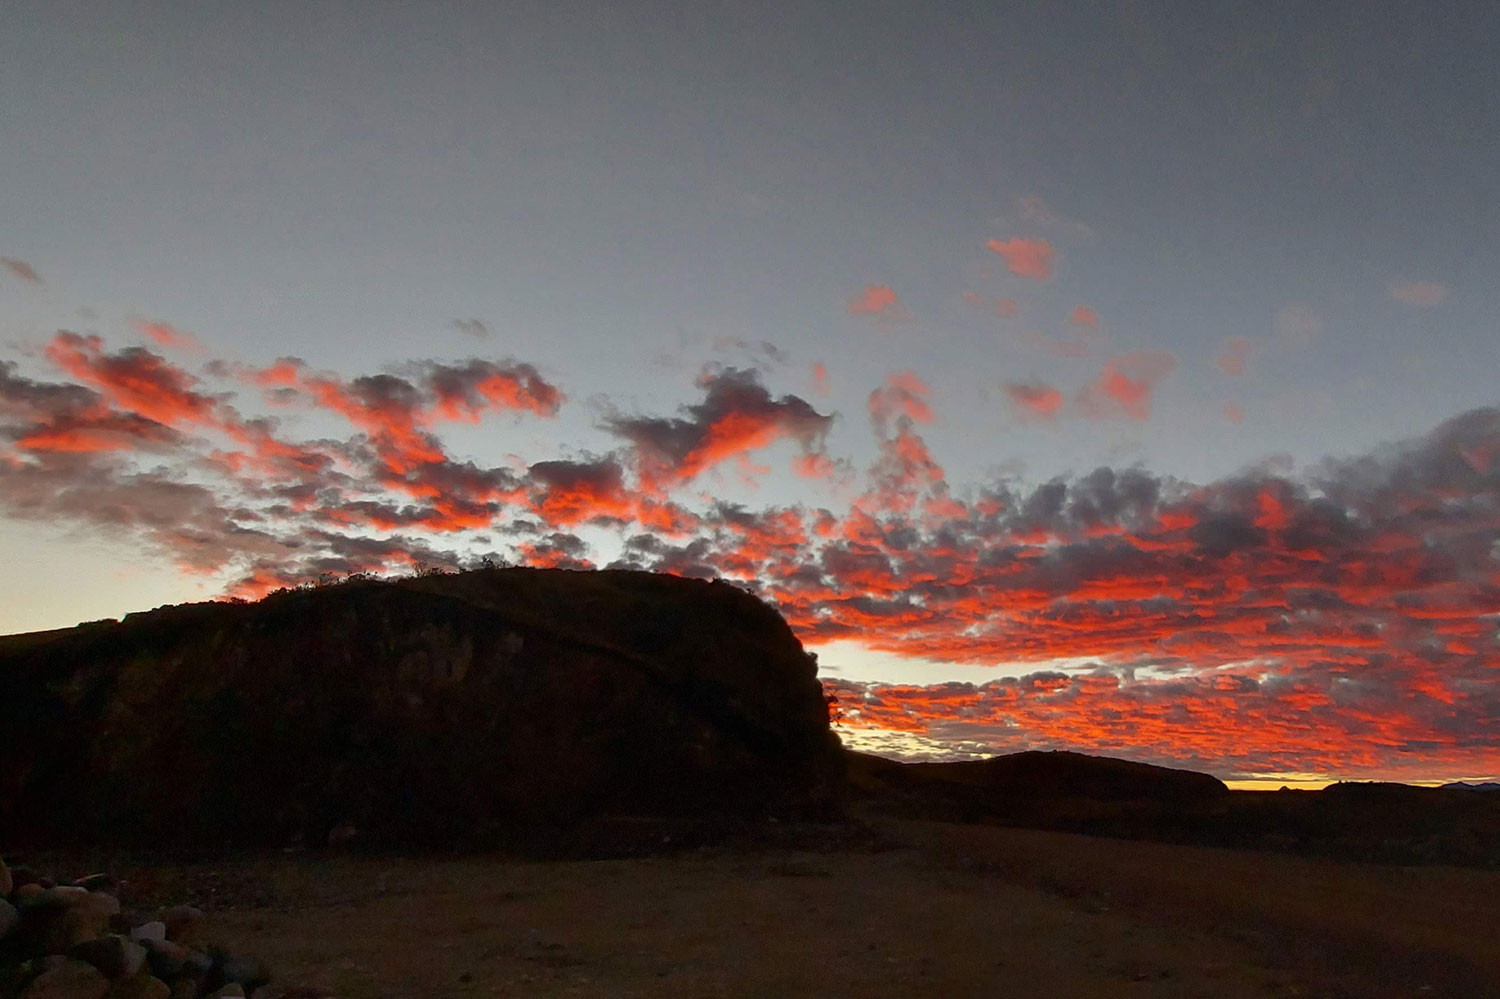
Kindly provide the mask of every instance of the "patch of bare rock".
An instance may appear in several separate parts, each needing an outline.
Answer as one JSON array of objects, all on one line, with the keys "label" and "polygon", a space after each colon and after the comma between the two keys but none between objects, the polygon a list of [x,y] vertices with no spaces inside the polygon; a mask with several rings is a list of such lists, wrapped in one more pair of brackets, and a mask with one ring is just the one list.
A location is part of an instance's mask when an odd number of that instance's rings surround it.
[{"label": "patch of bare rock", "polygon": [[191,906],[177,905],[149,913],[127,911],[121,903],[113,877],[95,873],[63,885],[26,867],[10,868],[0,859],[0,999],[294,999],[314,999],[305,992],[289,992],[273,986],[268,968],[252,957],[234,954],[212,943],[205,913]]}]

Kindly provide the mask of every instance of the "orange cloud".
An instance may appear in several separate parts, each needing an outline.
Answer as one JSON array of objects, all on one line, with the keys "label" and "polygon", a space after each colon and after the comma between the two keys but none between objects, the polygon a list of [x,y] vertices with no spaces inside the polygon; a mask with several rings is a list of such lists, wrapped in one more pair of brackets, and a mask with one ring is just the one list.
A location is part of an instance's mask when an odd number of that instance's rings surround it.
[{"label": "orange cloud", "polygon": [[829,394],[830,388],[828,370],[822,361],[815,363],[812,368],[812,389],[815,394],[825,396]]},{"label": "orange cloud", "polygon": [[883,426],[894,417],[904,417],[919,423],[930,423],[933,419],[933,413],[926,400],[930,392],[929,387],[910,370],[889,375],[884,385],[872,391],[866,403],[872,419],[878,426]]},{"label": "orange cloud", "polygon": [[848,303],[848,311],[851,316],[862,317],[874,317],[894,321],[907,321],[913,318],[911,314],[899,300],[892,287],[884,284],[873,284],[865,287],[860,295]]},{"label": "orange cloud", "polygon": [[142,321],[136,321],[132,324],[144,335],[148,337],[160,346],[171,349],[183,349],[194,350],[199,348],[199,343],[194,335],[179,330],[166,323]]},{"label": "orange cloud", "polygon": [[1244,422],[1245,414],[1243,408],[1238,403],[1228,402],[1224,404],[1223,411],[1226,418],[1231,422],[1238,424]]},{"label": "orange cloud", "polygon": [[1046,281],[1052,279],[1055,250],[1048,241],[1037,239],[1012,238],[1008,240],[990,239],[985,242],[985,247],[1005,260],[1008,270],[1017,276]]},{"label": "orange cloud", "polygon": [[1176,368],[1175,358],[1169,353],[1157,351],[1144,351],[1121,356],[1107,362],[1100,376],[1080,392],[1078,402],[1085,415],[1098,419],[1119,417],[1141,421],[1149,419],[1152,394],[1157,383]]},{"label": "orange cloud", "polygon": [[1060,410],[1063,404],[1063,394],[1054,387],[1038,382],[1019,383],[1014,382],[1003,385],[1005,393],[1015,411],[1024,419],[1052,420]]},{"label": "orange cloud", "polygon": [[1097,312],[1092,308],[1080,305],[1073,308],[1069,317],[1069,322],[1073,325],[1096,331],[1099,327],[1099,317]]},{"label": "orange cloud", "polygon": [[1015,299],[1006,297],[989,300],[977,292],[967,291],[962,294],[963,301],[978,308],[982,308],[1001,318],[1014,318],[1018,312],[1018,304]]}]

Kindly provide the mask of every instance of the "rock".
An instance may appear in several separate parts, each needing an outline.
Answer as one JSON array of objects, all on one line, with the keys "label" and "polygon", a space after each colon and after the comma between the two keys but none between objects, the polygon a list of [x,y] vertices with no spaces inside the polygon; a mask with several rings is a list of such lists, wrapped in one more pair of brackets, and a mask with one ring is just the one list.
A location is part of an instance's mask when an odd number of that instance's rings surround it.
[{"label": "rock", "polygon": [[147,961],[153,975],[166,981],[172,981],[182,973],[189,953],[182,945],[164,939],[158,940],[147,938],[141,941],[147,952]]},{"label": "rock", "polygon": [[30,881],[13,890],[12,897],[18,906],[23,906],[27,901],[47,896],[47,888],[34,881]]},{"label": "rock", "polygon": [[182,978],[173,982],[171,986],[171,999],[198,999],[198,987],[196,979]]},{"label": "rock", "polygon": [[92,892],[103,892],[114,893],[117,888],[116,879],[107,873],[96,873],[75,880],[73,884]]},{"label": "rock", "polygon": [[15,887],[14,880],[11,872],[1,857],[0,859],[0,898],[4,898],[8,897]]},{"label": "rock", "polygon": [[625,570],[582,572],[516,568],[292,592],[247,605],[200,604],[144,612],[108,629],[64,630],[21,652],[0,644],[0,701],[14,706],[0,730],[0,788],[0,827],[19,841],[65,835],[99,845],[166,847],[282,846],[295,836],[319,846],[355,827],[371,847],[491,843],[530,834],[554,845],[552,832],[601,815],[690,816],[813,813],[830,802],[843,768],[814,662],[776,610],[731,584]]},{"label": "rock", "polygon": [[214,958],[202,952],[190,950],[185,956],[183,969],[180,974],[200,979],[211,973],[215,965]]},{"label": "rock", "polygon": [[246,999],[246,993],[243,987],[237,983],[228,983],[212,993],[211,994],[212,999],[229,999],[229,997],[237,997],[237,999]]},{"label": "rock", "polygon": [[89,963],[110,979],[133,977],[141,971],[147,956],[145,948],[139,944],[118,935],[109,935],[79,943],[68,951],[69,956]]},{"label": "rock", "polygon": [[17,865],[10,868],[9,872],[12,880],[12,892],[26,885],[37,883],[40,876],[29,866]]},{"label": "rock", "polygon": [[65,885],[52,888],[53,893],[59,897],[72,898],[81,897],[87,894],[89,889],[76,885]]},{"label": "rock", "polygon": [[21,999],[105,999],[110,990],[110,983],[100,972],[87,963],[70,958],[33,980],[21,995]]},{"label": "rock", "polygon": [[202,911],[192,906],[184,905],[177,905],[162,911],[160,920],[165,925],[166,939],[189,947],[197,942],[206,918]]},{"label": "rock", "polygon": [[0,940],[4,939],[12,930],[19,926],[21,919],[19,911],[5,899],[0,898]]},{"label": "rock", "polygon": [[139,943],[147,940],[162,941],[167,940],[167,928],[165,923],[159,920],[155,920],[138,925],[130,930],[130,937]]},{"label": "rock", "polygon": [[93,893],[80,889],[73,893],[63,888],[54,888],[24,913],[25,921],[36,925],[35,940],[42,952],[48,954],[65,954],[78,944],[104,936],[108,931],[111,918],[120,912],[119,902],[114,896],[103,893]]},{"label": "rock", "polygon": [[107,999],[171,999],[172,990],[165,982],[149,974],[116,980],[112,985]]}]

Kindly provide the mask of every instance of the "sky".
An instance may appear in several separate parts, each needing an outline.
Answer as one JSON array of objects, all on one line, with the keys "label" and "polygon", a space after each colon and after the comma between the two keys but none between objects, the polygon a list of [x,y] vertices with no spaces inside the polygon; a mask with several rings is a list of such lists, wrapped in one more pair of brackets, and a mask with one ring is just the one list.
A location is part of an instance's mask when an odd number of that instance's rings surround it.
[{"label": "sky", "polygon": [[575,568],[621,566],[735,580],[776,605],[818,660],[846,745],[924,759],[1063,748],[1206,770],[1237,781],[1438,780],[1500,777],[1500,145],[1500,9],[1489,3],[776,4],[67,4],[20,1],[0,34],[0,574],[0,633],[55,628],[180,601],[248,597],[312,580],[499,561]]}]

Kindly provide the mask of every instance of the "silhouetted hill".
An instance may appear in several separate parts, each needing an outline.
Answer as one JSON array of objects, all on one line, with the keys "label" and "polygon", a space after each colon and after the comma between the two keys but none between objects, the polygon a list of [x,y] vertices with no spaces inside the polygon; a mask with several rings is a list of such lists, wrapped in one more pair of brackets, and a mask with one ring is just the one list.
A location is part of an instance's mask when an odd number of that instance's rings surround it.
[{"label": "silhouetted hill", "polygon": [[827,799],[838,781],[841,762],[813,662],[776,611],[732,585],[635,572],[575,572],[516,568],[283,592],[249,605],[213,603],[172,607],[66,630],[0,639],[0,825],[8,839],[206,845],[318,840],[336,826],[353,825],[367,838],[395,843],[490,841],[600,815],[756,814],[805,808]]},{"label": "silhouetted hill", "polygon": [[849,787],[865,807],[900,817],[1049,829],[1133,839],[1264,849],[1391,863],[1441,863],[1500,868],[1500,795],[1377,782],[1343,782],[1318,791],[1232,791],[1211,775],[1065,752],[1027,752],[983,760],[945,763],[905,763],[851,752],[846,754]]}]

